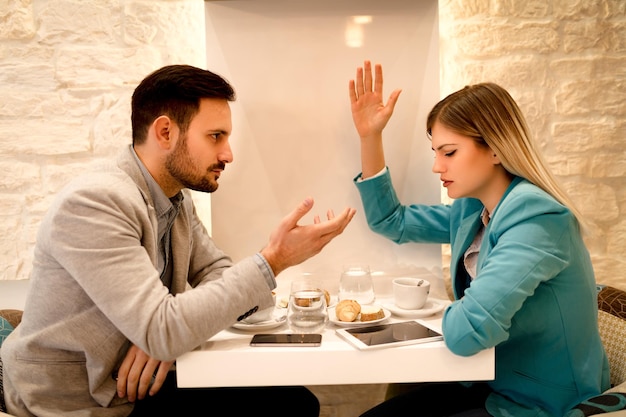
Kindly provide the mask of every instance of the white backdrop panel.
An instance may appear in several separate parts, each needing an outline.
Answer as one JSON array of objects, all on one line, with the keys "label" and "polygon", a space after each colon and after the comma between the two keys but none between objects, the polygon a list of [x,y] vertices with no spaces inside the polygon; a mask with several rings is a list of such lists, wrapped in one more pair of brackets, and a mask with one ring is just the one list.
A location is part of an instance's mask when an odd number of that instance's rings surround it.
[{"label": "white backdrop panel", "polygon": [[[315,207],[302,222],[311,223],[314,213],[324,217],[327,209],[340,211],[347,206],[357,207],[357,215],[345,232],[314,258],[284,273],[292,276],[306,272],[338,274],[342,263],[350,261],[367,261],[375,272],[415,266],[438,270],[441,265],[440,245],[397,245],[371,232],[367,226],[358,194],[351,180],[360,172],[359,142],[351,121],[347,84],[365,59],[384,65],[386,97],[395,87],[403,90],[394,115],[385,132],[385,148],[394,183],[402,201],[436,203],[440,201],[440,183],[431,170],[433,156],[424,128],[426,114],[439,98],[437,0],[317,0],[313,1],[275,0],[249,1],[206,1],[206,24],[207,68],[224,76],[234,85],[238,98],[232,105],[234,130],[231,142],[234,158],[221,177],[219,190],[211,196],[212,233],[217,243],[237,260],[260,250],[278,221],[307,196],[315,198]],[[358,23],[356,16],[370,16],[370,22]]]}]

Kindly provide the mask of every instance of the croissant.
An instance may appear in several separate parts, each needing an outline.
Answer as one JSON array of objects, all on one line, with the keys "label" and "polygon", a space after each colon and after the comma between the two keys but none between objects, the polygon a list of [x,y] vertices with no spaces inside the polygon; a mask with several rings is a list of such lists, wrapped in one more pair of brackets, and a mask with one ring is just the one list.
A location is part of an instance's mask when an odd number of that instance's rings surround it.
[{"label": "croissant", "polygon": [[354,300],[346,299],[341,301],[336,305],[335,309],[335,313],[339,321],[348,322],[352,322],[356,320],[359,315],[361,311],[361,307],[359,303]]}]

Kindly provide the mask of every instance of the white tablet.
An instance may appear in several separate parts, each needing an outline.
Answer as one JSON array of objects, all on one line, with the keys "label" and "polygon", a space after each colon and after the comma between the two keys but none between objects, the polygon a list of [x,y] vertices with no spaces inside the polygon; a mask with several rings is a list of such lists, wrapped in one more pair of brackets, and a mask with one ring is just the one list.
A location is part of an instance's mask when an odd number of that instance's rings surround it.
[{"label": "white tablet", "polygon": [[423,323],[415,320],[361,327],[336,329],[336,333],[343,338],[356,347],[363,350],[409,345],[443,340],[442,334]]}]

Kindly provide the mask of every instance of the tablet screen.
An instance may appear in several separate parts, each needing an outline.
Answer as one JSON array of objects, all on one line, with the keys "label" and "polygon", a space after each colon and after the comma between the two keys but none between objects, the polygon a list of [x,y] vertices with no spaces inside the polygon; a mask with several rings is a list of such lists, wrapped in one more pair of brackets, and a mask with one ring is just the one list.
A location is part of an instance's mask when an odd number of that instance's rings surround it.
[{"label": "tablet screen", "polygon": [[443,336],[438,332],[416,321],[401,322],[371,326],[342,329],[337,330],[338,334],[360,349],[396,346],[442,340]]}]

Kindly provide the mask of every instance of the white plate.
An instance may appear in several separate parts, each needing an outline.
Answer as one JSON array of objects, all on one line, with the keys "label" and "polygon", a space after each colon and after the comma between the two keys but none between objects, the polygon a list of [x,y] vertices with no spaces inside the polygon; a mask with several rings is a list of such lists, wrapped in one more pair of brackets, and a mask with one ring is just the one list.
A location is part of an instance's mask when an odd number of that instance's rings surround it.
[{"label": "white plate", "polygon": [[264,321],[252,324],[240,321],[232,325],[232,327],[239,330],[254,331],[258,331],[267,330],[278,327],[286,322],[286,315],[284,309],[281,310],[277,308],[274,313],[274,317],[272,320]]},{"label": "white plate", "polygon": [[383,304],[383,307],[389,310],[393,314],[400,317],[407,318],[421,318],[430,316],[435,314],[443,310],[448,303],[448,302],[431,298],[427,300],[423,308],[416,310],[408,310],[397,307],[393,302],[390,302]]},{"label": "white plate", "polygon": [[338,320],[335,312],[335,308],[331,306],[328,310],[329,321],[338,326],[343,327],[359,327],[371,325],[382,322],[388,319],[391,315],[390,311],[384,308],[383,309],[384,314],[384,318],[363,322],[361,322],[357,317],[357,320],[353,322],[347,322]]}]

